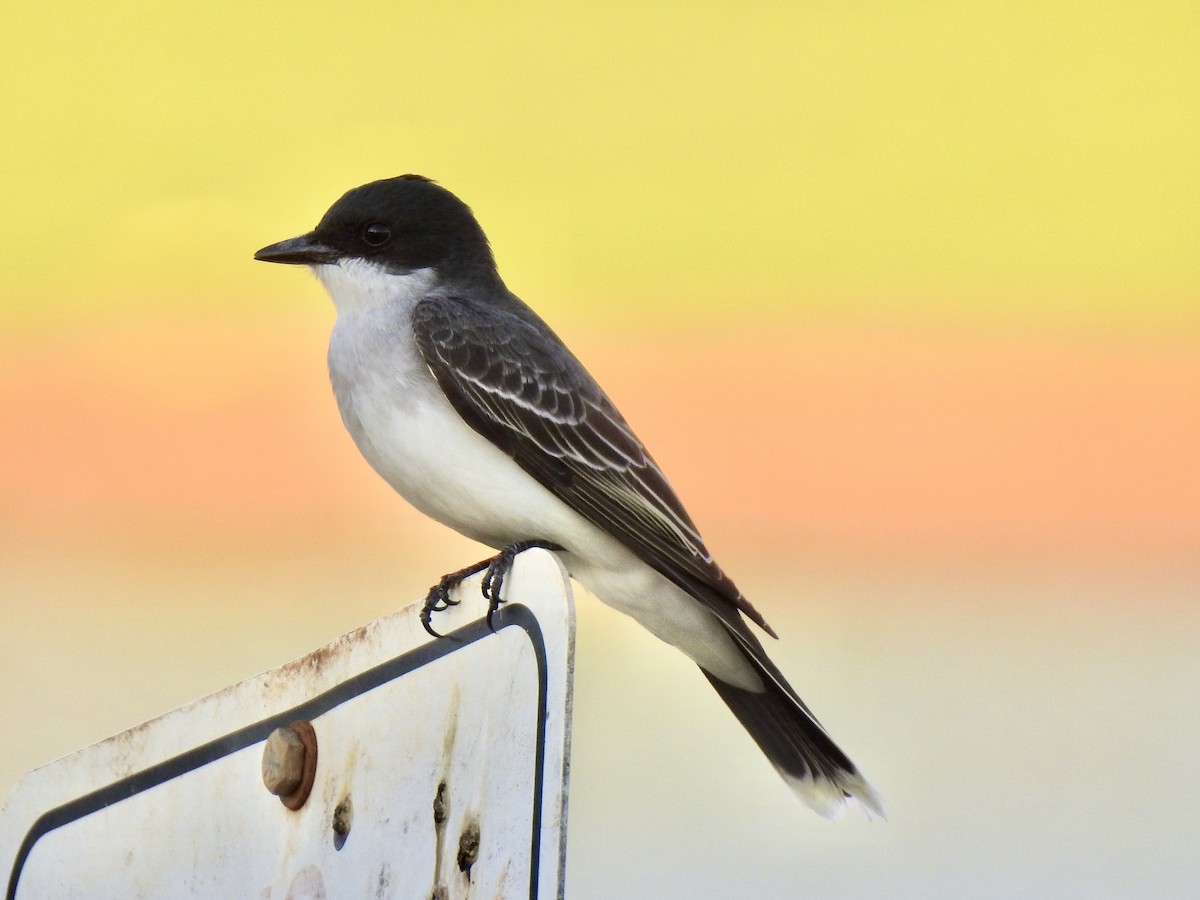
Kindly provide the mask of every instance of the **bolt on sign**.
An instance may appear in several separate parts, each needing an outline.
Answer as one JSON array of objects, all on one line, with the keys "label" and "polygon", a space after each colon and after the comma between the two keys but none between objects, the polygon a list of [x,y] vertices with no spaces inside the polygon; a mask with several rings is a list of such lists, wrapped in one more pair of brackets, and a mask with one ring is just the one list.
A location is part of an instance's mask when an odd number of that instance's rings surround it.
[{"label": "bolt on sign", "polygon": [[377,620],[295,662],[245,681],[27,774],[14,790],[0,816],[0,863],[7,878],[6,900],[129,898],[251,898],[255,900],[315,900],[345,898],[561,897],[563,889],[567,766],[575,617],[569,583],[558,559],[541,550],[521,554],[505,586],[505,601],[488,626],[478,575],[454,593],[460,603],[434,616],[440,639],[432,640],[419,623],[420,603]]}]

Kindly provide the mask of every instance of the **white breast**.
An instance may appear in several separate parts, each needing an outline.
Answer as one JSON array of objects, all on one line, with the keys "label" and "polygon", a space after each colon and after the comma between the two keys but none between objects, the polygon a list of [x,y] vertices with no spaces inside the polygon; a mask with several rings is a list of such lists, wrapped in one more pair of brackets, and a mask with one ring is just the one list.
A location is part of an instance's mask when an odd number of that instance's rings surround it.
[{"label": "white breast", "polygon": [[333,272],[317,272],[335,300],[339,313],[329,344],[329,372],[343,421],[367,461],[401,495],[422,512],[473,539],[497,547],[533,537],[560,542],[577,537],[581,526],[591,527],[515,464],[511,459],[466,424],[450,404],[424,362],[412,336],[410,317],[418,298],[426,295],[433,279],[427,269],[400,277],[372,271],[366,280],[363,271],[346,272],[344,266],[322,266]]}]

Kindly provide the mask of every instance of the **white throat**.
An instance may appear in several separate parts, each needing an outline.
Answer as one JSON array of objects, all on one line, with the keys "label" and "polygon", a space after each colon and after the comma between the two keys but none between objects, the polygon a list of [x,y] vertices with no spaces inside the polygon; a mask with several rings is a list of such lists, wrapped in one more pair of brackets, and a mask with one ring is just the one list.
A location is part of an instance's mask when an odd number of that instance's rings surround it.
[{"label": "white throat", "polygon": [[388,273],[383,267],[361,259],[346,259],[336,263],[315,265],[310,267],[330,295],[339,314],[368,310],[388,304],[398,303],[405,306],[412,306],[426,295],[437,282],[437,272],[431,268],[421,268],[405,274]]}]

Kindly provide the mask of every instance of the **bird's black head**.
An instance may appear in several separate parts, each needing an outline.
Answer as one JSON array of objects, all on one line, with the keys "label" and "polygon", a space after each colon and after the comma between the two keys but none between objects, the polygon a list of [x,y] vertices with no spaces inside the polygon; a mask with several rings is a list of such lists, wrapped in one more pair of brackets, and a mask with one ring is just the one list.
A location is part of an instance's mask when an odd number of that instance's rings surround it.
[{"label": "bird's black head", "polygon": [[468,206],[431,180],[418,175],[404,175],[360,186],[346,193],[329,209],[313,232],[266,247],[254,254],[257,260],[280,263],[318,265],[356,258],[371,262],[396,275],[433,267],[441,278],[495,277],[495,265],[486,237]]}]

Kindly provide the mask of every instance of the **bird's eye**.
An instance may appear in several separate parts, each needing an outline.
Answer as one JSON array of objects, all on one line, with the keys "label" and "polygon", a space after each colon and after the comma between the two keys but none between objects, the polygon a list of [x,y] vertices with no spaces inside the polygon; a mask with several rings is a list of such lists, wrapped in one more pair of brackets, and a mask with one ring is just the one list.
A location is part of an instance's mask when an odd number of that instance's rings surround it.
[{"label": "bird's eye", "polygon": [[387,243],[391,236],[391,231],[390,227],[382,223],[377,222],[366,225],[363,229],[362,234],[362,238],[365,243],[372,247],[380,247]]}]

